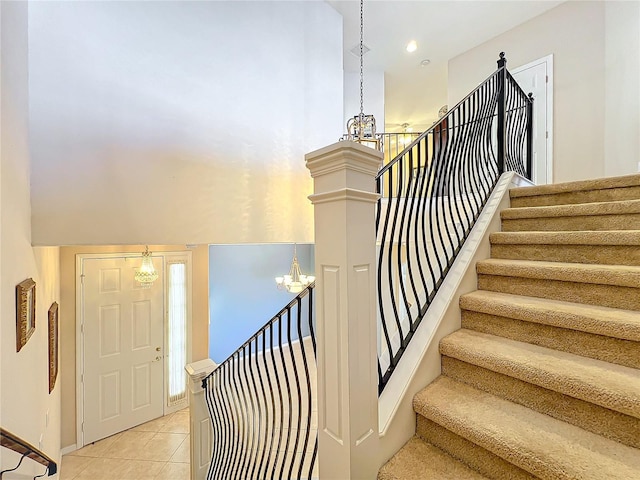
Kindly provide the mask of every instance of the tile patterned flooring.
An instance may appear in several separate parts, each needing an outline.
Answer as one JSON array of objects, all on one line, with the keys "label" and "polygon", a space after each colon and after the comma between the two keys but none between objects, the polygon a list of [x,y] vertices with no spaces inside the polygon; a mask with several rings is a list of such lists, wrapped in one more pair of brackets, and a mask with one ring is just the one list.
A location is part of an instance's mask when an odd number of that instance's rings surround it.
[{"label": "tile patterned flooring", "polygon": [[189,414],[188,408],[165,416],[107,438],[63,456],[60,471],[60,480],[189,480],[190,459]]}]

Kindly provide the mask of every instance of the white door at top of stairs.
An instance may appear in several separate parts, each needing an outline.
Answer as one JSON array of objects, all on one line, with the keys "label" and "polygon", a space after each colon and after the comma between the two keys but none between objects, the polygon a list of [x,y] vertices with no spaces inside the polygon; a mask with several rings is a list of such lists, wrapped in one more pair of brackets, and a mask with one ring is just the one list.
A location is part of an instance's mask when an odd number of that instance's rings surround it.
[{"label": "white door at top of stairs", "polygon": [[163,367],[164,333],[164,307],[163,270],[156,265],[159,277],[151,287],[143,288],[134,280],[135,269],[140,266],[141,261],[139,257],[85,258],[82,263],[82,283],[83,381],[84,409],[82,433],[84,445],[114,434],[163,415],[163,397],[164,375]]},{"label": "white door at top of stairs", "polygon": [[534,114],[533,133],[533,182],[538,185],[552,183],[553,179],[552,150],[552,129],[553,95],[552,91],[553,85],[553,56],[550,55],[511,70],[511,74],[526,94],[533,93],[534,102],[533,107]]}]

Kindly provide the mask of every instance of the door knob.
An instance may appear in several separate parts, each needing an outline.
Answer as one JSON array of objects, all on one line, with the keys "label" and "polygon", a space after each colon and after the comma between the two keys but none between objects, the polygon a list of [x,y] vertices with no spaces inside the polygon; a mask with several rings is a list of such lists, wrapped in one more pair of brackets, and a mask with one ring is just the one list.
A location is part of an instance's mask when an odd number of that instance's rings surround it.
[{"label": "door knob", "polygon": [[156,350],[158,352],[162,351],[161,350],[161,347],[156,347],[155,351]]},{"label": "door knob", "polygon": [[157,356],[154,361],[156,362],[161,360],[162,358],[161,356]]}]

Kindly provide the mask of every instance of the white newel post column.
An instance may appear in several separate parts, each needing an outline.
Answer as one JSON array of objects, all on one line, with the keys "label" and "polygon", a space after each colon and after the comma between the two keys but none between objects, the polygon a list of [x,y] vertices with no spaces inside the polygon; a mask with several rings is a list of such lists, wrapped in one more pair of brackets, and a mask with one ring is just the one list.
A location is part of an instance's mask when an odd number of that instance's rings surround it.
[{"label": "white newel post column", "polygon": [[193,363],[187,364],[185,369],[189,377],[189,402],[190,424],[190,480],[205,480],[211,460],[212,448],[212,440],[211,423],[202,386],[202,380],[218,366],[210,358]]},{"label": "white newel post column", "polygon": [[377,450],[379,437],[378,429],[376,293],[375,205],[378,196],[375,192],[375,177],[382,163],[382,153],[354,142],[342,141],[306,155],[305,159],[314,181],[314,194],[309,197],[314,206],[315,244],[318,397],[319,475],[321,480],[374,480],[377,475],[376,462],[370,460]]}]

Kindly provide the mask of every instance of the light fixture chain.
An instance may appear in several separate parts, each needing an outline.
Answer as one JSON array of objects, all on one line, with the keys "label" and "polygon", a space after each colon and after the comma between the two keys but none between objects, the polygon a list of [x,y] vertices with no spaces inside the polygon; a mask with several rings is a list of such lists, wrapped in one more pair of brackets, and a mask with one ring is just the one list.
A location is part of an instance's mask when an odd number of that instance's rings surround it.
[{"label": "light fixture chain", "polygon": [[363,6],[364,0],[361,0],[360,3],[360,124],[362,125],[364,117],[363,102],[363,53],[364,46],[363,41]]}]

